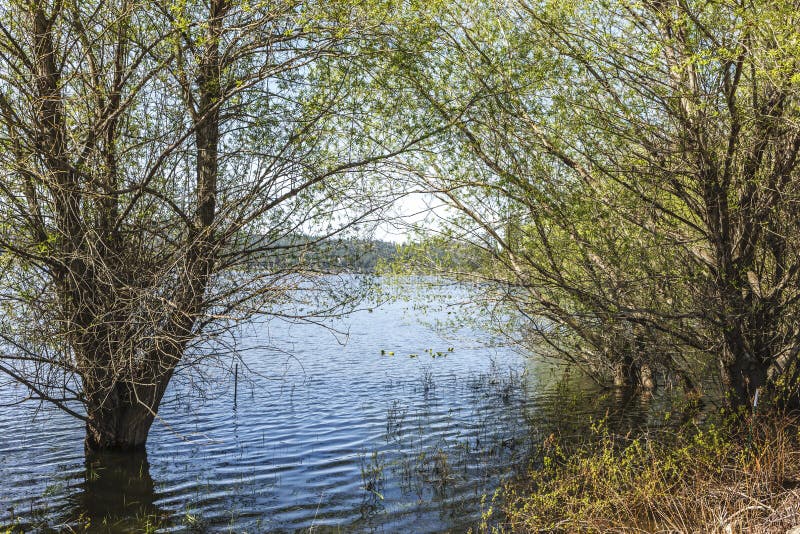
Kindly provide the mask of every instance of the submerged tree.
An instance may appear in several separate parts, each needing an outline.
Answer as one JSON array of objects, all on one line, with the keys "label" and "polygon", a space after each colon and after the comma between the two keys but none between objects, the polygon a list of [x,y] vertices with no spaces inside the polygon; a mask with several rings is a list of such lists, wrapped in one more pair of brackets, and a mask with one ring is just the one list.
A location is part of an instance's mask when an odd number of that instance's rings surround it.
[{"label": "submerged tree", "polygon": [[647,380],[649,366],[680,374],[690,383],[717,371],[734,406],[751,402],[757,389],[767,386],[794,403],[800,399],[800,339],[796,321],[800,296],[800,230],[797,217],[800,83],[797,74],[797,6],[792,2],[618,2],[497,2],[490,6],[467,4],[467,13],[442,24],[426,61],[406,62],[406,75],[418,89],[416,105],[458,125],[444,142],[438,173],[432,164],[420,169],[421,181],[463,216],[447,229],[484,251],[488,262],[483,274],[501,284],[503,300],[522,313],[538,344],[593,370],[617,375],[619,382]]},{"label": "submerged tree", "polygon": [[[367,10],[341,3],[287,2],[98,0],[88,2],[15,0],[0,9],[0,260],[4,266],[0,278],[0,371],[29,389],[31,398],[50,402],[86,422],[86,451],[142,448],[168,384],[179,366],[193,366],[210,354],[201,346],[241,320],[259,313],[296,315],[287,305],[300,287],[305,295],[333,288],[331,279],[318,277],[302,264],[302,249],[350,227],[380,207],[377,197],[367,195],[367,178],[417,142],[412,128],[395,136],[372,134],[354,104],[365,97],[355,89],[365,76],[372,36],[379,35],[380,18]],[[351,296],[328,291],[333,307]],[[286,250],[290,260],[276,260]]]}]

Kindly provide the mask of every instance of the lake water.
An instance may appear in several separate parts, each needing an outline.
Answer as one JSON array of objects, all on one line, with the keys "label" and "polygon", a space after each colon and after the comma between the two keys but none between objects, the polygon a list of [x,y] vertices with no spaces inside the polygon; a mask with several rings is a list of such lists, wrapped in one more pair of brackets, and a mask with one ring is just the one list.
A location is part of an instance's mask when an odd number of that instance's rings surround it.
[{"label": "lake water", "polygon": [[243,361],[235,408],[232,375],[211,369],[210,380],[198,385],[190,375],[173,383],[149,437],[146,455],[101,458],[87,465],[83,457],[83,424],[52,408],[30,404],[8,405],[26,394],[22,388],[0,387],[0,528],[14,524],[43,531],[70,528],[100,532],[181,531],[286,532],[300,531],[363,532],[463,532],[480,520],[483,499],[525,459],[531,447],[546,434],[547,423],[580,413],[600,413],[616,402],[612,397],[571,397],[555,369],[496,344],[485,331],[465,329],[443,333],[424,324],[453,317],[453,308],[418,296],[408,301],[395,301],[360,311],[330,324],[349,334],[336,336],[323,327],[271,321],[244,328],[240,341]]}]

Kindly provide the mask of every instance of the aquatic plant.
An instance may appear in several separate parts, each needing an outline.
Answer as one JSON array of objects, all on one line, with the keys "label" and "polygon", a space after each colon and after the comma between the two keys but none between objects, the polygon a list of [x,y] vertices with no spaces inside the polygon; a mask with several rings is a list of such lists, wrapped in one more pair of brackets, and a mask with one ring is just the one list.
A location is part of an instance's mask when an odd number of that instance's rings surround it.
[{"label": "aquatic plant", "polygon": [[386,440],[400,437],[404,421],[408,411],[408,406],[401,406],[399,402],[395,399],[393,402],[391,407],[387,410],[386,427]]},{"label": "aquatic plant", "polygon": [[368,492],[370,500],[376,498],[381,501],[384,499],[383,494],[383,489],[385,481],[384,471],[385,465],[379,455],[379,451],[373,450],[368,460],[366,454],[360,455],[359,459],[362,482],[362,489]]}]

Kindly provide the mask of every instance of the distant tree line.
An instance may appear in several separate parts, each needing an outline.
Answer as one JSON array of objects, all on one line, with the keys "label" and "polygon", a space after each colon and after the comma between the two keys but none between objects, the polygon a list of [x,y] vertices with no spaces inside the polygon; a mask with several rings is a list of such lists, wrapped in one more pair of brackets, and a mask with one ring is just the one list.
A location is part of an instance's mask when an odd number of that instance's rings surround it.
[{"label": "distant tree line", "polygon": [[[273,246],[259,254],[253,254],[248,263],[248,269],[269,270],[281,269],[290,266],[295,269],[303,268],[324,273],[350,273],[371,274],[375,273],[379,265],[393,263],[397,258],[399,246],[393,243],[380,240],[360,238],[333,238],[319,239],[309,236],[299,235],[290,237],[285,237],[275,242]],[[261,236],[252,236],[249,240],[258,241]]]}]

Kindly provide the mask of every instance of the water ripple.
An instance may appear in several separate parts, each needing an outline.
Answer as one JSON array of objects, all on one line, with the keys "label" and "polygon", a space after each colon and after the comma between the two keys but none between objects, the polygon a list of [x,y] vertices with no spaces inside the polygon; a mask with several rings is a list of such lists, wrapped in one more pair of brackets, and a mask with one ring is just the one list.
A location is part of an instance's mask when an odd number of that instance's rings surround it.
[{"label": "water ripple", "polygon": [[[115,482],[112,467],[87,467],[82,454],[83,425],[50,407],[0,406],[0,526],[16,520],[27,526],[77,524],[90,513],[119,515],[119,529],[134,531],[156,516],[165,532],[187,528],[284,532],[327,527],[349,531],[395,531],[436,532],[449,529],[462,530],[480,518],[480,495],[491,492],[505,472],[525,455],[508,444],[524,442],[530,434],[523,408],[528,401],[517,390],[504,392],[502,387],[523,387],[507,383],[527,364],[511,351],[444,339],[427,328],[405,320],[405,305],[394,303],[349,317],[350,339],[343,348],[330,333],[317,327],[274,323],[249,330],[242,347],[259,347],[242,353],[251,372],[240,382],[236,410],[233,405],[233,384],[230,376],[218,374],[210,392],[200,399],[186,395],[189,381],[172,385],[151,433],[145,466]],[[20,397],[25,391],[7,386],[0,389],[0,404]],[[114,493],[99,512],[89,504],[100,490]],[[291,359],[262,347],[277,342],[294,349]]]}]

